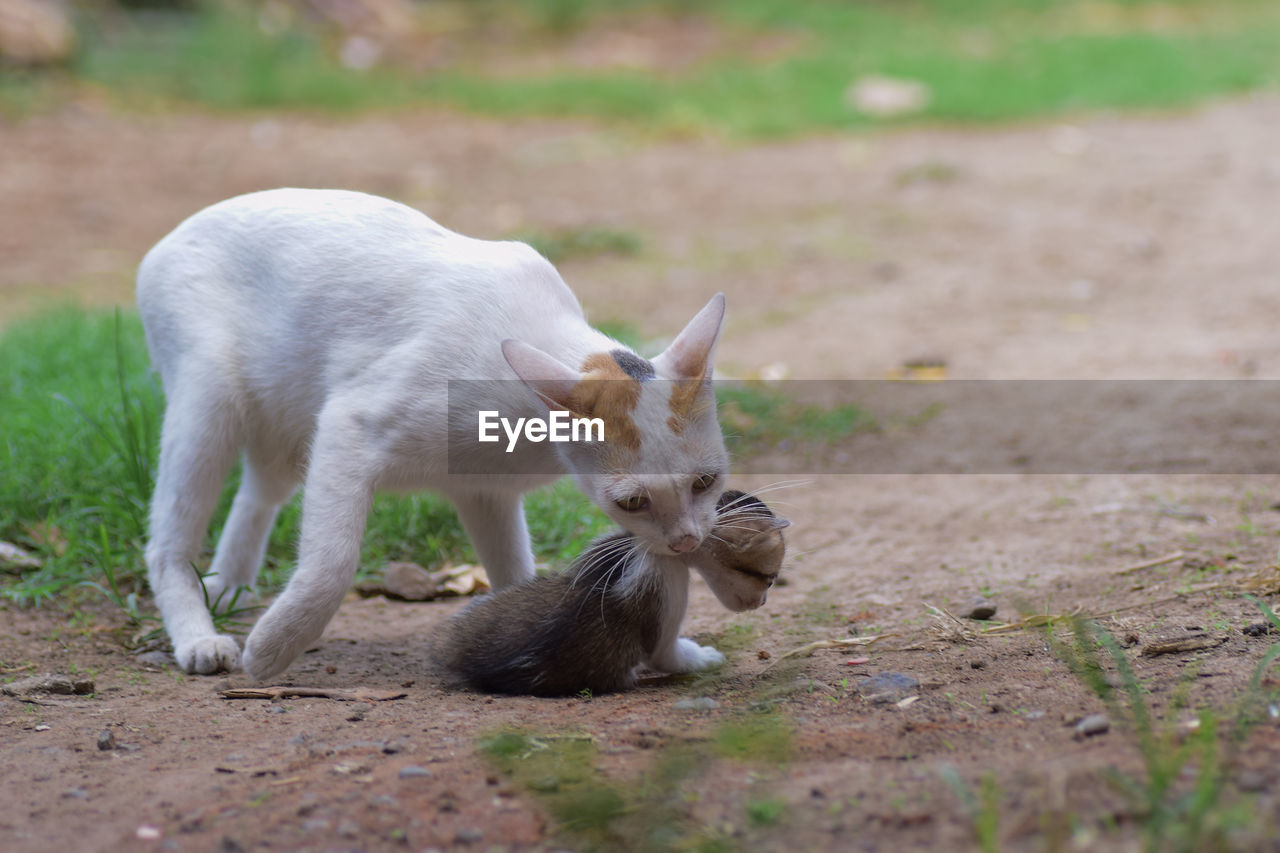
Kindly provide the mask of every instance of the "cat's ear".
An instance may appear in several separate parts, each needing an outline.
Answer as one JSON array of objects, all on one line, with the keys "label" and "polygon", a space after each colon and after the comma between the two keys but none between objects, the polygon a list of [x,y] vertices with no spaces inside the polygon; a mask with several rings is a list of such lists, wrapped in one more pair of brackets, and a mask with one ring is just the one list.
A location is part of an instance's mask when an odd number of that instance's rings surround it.
[{"label": "cat's ear", "polygon": [[507,363],[522,381],[553,409],[569,409],[568,402],[574,389],[582,379],[580,373],[539,349],[516,339],[507,339],[502,342],[502,350]]},{"label": "cat's ear", "polygon": [[710,374],[713,352],[721,332],[725,311],[725,296],[718,292],[677,336],[666,350],[654,359],[655,364],[659,364],[677,379],[700,379]]},{"label": "cat's ear", "polygon": [[791,522],[787,519],[775,516],[772,520],[771,525],[771,530],[780,530],[791,526]]}]

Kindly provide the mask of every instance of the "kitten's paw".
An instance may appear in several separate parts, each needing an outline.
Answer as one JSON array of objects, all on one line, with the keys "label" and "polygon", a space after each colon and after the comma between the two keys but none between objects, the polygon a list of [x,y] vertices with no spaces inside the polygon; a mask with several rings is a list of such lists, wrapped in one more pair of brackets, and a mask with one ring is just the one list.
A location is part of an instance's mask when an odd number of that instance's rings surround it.
[{"label": "kitten's paw", "polygon": [[234,670],[240,657],[240,651],[233,637],[226,635],[215,635],[198,639],[191,643],[174,647],[174,657],[179,666],[188,673],[197,674],[209,674]]}]

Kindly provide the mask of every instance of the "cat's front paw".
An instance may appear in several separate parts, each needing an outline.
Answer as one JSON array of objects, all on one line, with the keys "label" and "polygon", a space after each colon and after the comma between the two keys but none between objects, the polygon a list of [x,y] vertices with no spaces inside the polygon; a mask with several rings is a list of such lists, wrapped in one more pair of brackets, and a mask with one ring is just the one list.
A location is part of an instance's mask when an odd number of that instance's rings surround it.
[{"label": "cat's front paw", "polygon": [[702,646],[686,638],[678,638],[669,653],[657,657],[652,663],[655,669],[674,674],[704,671],[716,668],[724,664],[725,658],[723,654],[712,647]]},{"label": "cat's front paw", "polygon": [[179,666],[187,673],[198,674],[209,674],[234,670],[240,658],[240,651],[234,638],[227,635],[216,635],[200,638],[188,644],[176,646],[174,650],[174,657]]}]

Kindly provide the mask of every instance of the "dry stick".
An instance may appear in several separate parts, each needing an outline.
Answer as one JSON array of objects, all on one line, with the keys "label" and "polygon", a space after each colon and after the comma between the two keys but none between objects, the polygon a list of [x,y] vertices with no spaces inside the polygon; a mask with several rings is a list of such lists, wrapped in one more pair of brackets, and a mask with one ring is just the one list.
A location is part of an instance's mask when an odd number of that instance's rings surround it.
[{"label": "dry stick", "polygon": [[341,701],[384,701],[402,698],[408,694],[402,691],[389,691],[364,688],[316,688],[279,686],[259,688],[232,688],[219,692],[224,699],[260,699],[271,700],[282,698],[302,697],[335,699]]},{"label": "dry stick", "polygon": [[1164,556],[1134,564],[1120,569],[1113,572],[1114,575],[1124,575],[1133,573],[1138,571],[1172,562],[1184,558],[1185,554],[1180,550]]},{"label": "dry stick", "polygon": [[794,657],[806,657],[810,656],[819,649],[840,648],[855,646],[869,646],[881,640],[897,636],[899,635],[892,633],[844,638],[832,640],[823,640],[815,641],[782,654],[762,670],[761,674],[768,671],[786,659]]}]

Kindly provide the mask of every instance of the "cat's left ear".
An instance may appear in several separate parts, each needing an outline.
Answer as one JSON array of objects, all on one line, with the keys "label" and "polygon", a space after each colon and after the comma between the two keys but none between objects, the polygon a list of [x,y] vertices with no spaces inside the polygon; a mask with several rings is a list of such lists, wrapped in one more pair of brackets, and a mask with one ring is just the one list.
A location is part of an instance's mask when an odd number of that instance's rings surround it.
[{"label": "cat's left ear", "polygon": [[725,298],[723,293],[717,293],[677,336],[665,351],[653,359],[656,366],[678,379],[701,379],[710,374],[714,350],[719,338],[725,313]]},{"label": "cat's left ear", "polygon": [[552,356],[535,347],[515,339],[507,339],[502,342],[503,355],[515,374],[552,409],[569,409],[568,402],[575,388],[582,378],[579,373]]}]

